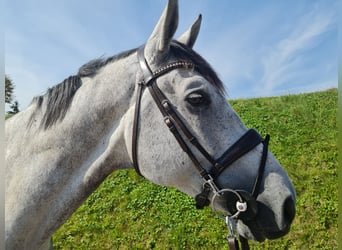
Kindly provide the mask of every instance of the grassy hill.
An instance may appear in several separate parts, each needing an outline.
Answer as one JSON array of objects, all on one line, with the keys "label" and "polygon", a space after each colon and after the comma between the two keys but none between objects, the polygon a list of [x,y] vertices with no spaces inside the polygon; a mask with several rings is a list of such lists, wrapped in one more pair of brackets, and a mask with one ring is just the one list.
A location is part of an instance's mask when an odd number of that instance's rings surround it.
[{"label": "grassy hill", "polygon": [[[337,147],[337,89],[315,93],[267,98],[239,100],[230,101],[248,127],[256,128],[263,136],[268,132],[271,136],[270,149],[286,169],[294,183],[297,193],[297,213],[291,232],[282,239],[260,243],[250,242],[252,249],[309,249],[337,249]],[[196,210],[193,199],[171,188],[160,187],[150,183],[140,177],[132,170],[113,173],[58,232],[54,236],[54,245],[56,249],[228,249],[226,238],[227,231],[224,221],[216,217],[210,209]]]}]

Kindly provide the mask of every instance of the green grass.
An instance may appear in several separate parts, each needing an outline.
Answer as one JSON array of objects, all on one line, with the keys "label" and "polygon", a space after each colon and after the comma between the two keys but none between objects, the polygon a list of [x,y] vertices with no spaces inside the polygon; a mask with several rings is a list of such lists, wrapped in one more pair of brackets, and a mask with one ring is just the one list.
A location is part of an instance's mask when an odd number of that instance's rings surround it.
[{"label": "green grass", "polygon": [[12,117],[14,115],[10,114],[6,114],[5,116],[5,120],[6,120]]},{"label": "green grass", "polygon": [[[251,249],[337,249],[337,143],[337,90],[331,90],[315,93],[268,98],[230,101],[247,126],[255,128],[263,134],[269,133],[271,137],[270,148],[288,172],[295,185],[297,193],[297,214],[290,233],[282,239],[260,243],[250,241]],[[54,245],[56,249],[228,249],[226,238],[227,230],[223,220],[216,217],[210,209],[196,210],[193,199],[174,189],[157,186],[146,181],[131,170],[115,172],[98,188],[54,236]]]}]

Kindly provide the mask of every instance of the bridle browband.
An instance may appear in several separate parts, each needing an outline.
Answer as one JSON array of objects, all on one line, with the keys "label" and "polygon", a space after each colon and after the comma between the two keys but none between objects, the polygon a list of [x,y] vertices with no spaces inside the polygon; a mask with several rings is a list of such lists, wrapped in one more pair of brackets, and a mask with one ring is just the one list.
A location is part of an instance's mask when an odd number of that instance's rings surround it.
[{"label": "bridle browband", "polygon": [[[140,105],[143,91],[147,87],[163,117],[165,123],[176,139],[182,149],[190,158],[204,180],[203,191],[195,197],[197,208],[201,209],[210,204],[209,196],[212,194],[211,202],[215,212],[217,212],[214,203],[216,198],[221,197],[229,199],[227,203],[227,208],[229,215],[224,216],[229,230],[228,241],[231,249],[239,249],[236,232],[235,223],[238,218],[246,222],[251,220],[257,215],[257,204],[256,200],[259,193],[265,167],[267,158],[269,136],[268,134],[264,140],[256,130],[250,129],[230,147],[218,159],[214,159],[199,142],[183,122],[168,99],[159,88],[156,83],[157,78],[179,68],[196,70],[197,66],[193,63],[189,61],[178,61],[169,63],[153,72],[150,68],[144,56],[144,47],[138,48],[138,58],[141,70],[143,75],[142,79],[138,82],[133,125],[132,150],[133,165],[137,173],[141,175],[138,163],[138,137],[140,110]],[[240,190],[233,190],[225,188],[221,189],[217,183],[217,179],[224,170],[241,157],[261,143],[263,144],[263,149],[258,174],[255,181],[252,193]],[[209,171],[203,166],[189,146],[191,145],[202,154],[211,165]],[[248,243],[246,239],[240,236],[242,249],[249,249]]]}]

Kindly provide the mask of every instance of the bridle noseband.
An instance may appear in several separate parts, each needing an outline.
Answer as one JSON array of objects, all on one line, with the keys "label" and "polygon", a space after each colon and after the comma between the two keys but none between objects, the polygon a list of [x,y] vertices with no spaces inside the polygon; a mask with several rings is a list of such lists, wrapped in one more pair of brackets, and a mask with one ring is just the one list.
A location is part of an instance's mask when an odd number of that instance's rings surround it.
[{"label": "bridle noseband", "polygon": [[[193,63],[189,61],[178,61],[167,64],[153,72],[150,68],[144,56],[144,46],[138,49],[138,59],[143,75],[142,80],[138,82],[133,125],[132,150],[133,165],[138,174],[142,175],[139,168],[137,151],[138,145],[138,133],[139,127],[140,105],[143,91],[147,87],[163,117],[165,123],[176,139],[182,149],[190,158],[204,180],[203,191],[195,197],[197,208],[201,209],[210,204],[210,194],[212,194],[211,199],[211,203],[216,213],[215,200],[223,197],[227,202],[226,207],[230,215],[225,215],[227,224],[230,232],[228,238],[231,249],[238,249],[236,230],[234,224],[237,219],[247,222],[255,218],[257,211],[257,204],[256,200],[259,193],[267,158],[269,136],[268,134],[264,140],[256,130],[250,129],[230,147],[218,159],[214,159],[199,142],[187,127],[177,113],[168,99],[159,88],[156,83],[157,78],[179,68],[196,70],[197,66]],[[249,152],[261,143],[263,144],[263,150],[260,162],[258,174],[255,181],[252,193],[241,190],[234,190],[226,188],[221,188],[217,183],[217,179],[223,171],[241,157]],[[201,153],[212,166],[209,171],[206,170],[195,155],[189,145],[191,145]],[[243,249],[248,249],[248,244],[246,239],[242,238],[241,243]]]}]

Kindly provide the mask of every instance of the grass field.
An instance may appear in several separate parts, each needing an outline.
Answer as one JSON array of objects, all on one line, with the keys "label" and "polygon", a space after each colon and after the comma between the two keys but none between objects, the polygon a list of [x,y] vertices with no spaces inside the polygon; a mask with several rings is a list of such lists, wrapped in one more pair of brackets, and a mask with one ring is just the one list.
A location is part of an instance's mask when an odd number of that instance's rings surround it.
[{"label": "grass field", "polygon": [[[290,233],[282,239],[260,243],[250,241],[251,249],[337,249],[337,218],[338,212],[337,185],[337,89],[315,93],[268,98],[239,100],[230,101],[248,127],[255,128],[264,136],[268,132],[271,136],[270,148],[288,172],[296,188],[297,196],[297,214]],[[224,221],[216,217],[210,209],[196,210],[193,199],[171,188],[157,186],[146,181],[130,169],[113,173],[88,199],[69,220],[54,236],[54,249],[228,249],[226,238],[227,231]]]}]

